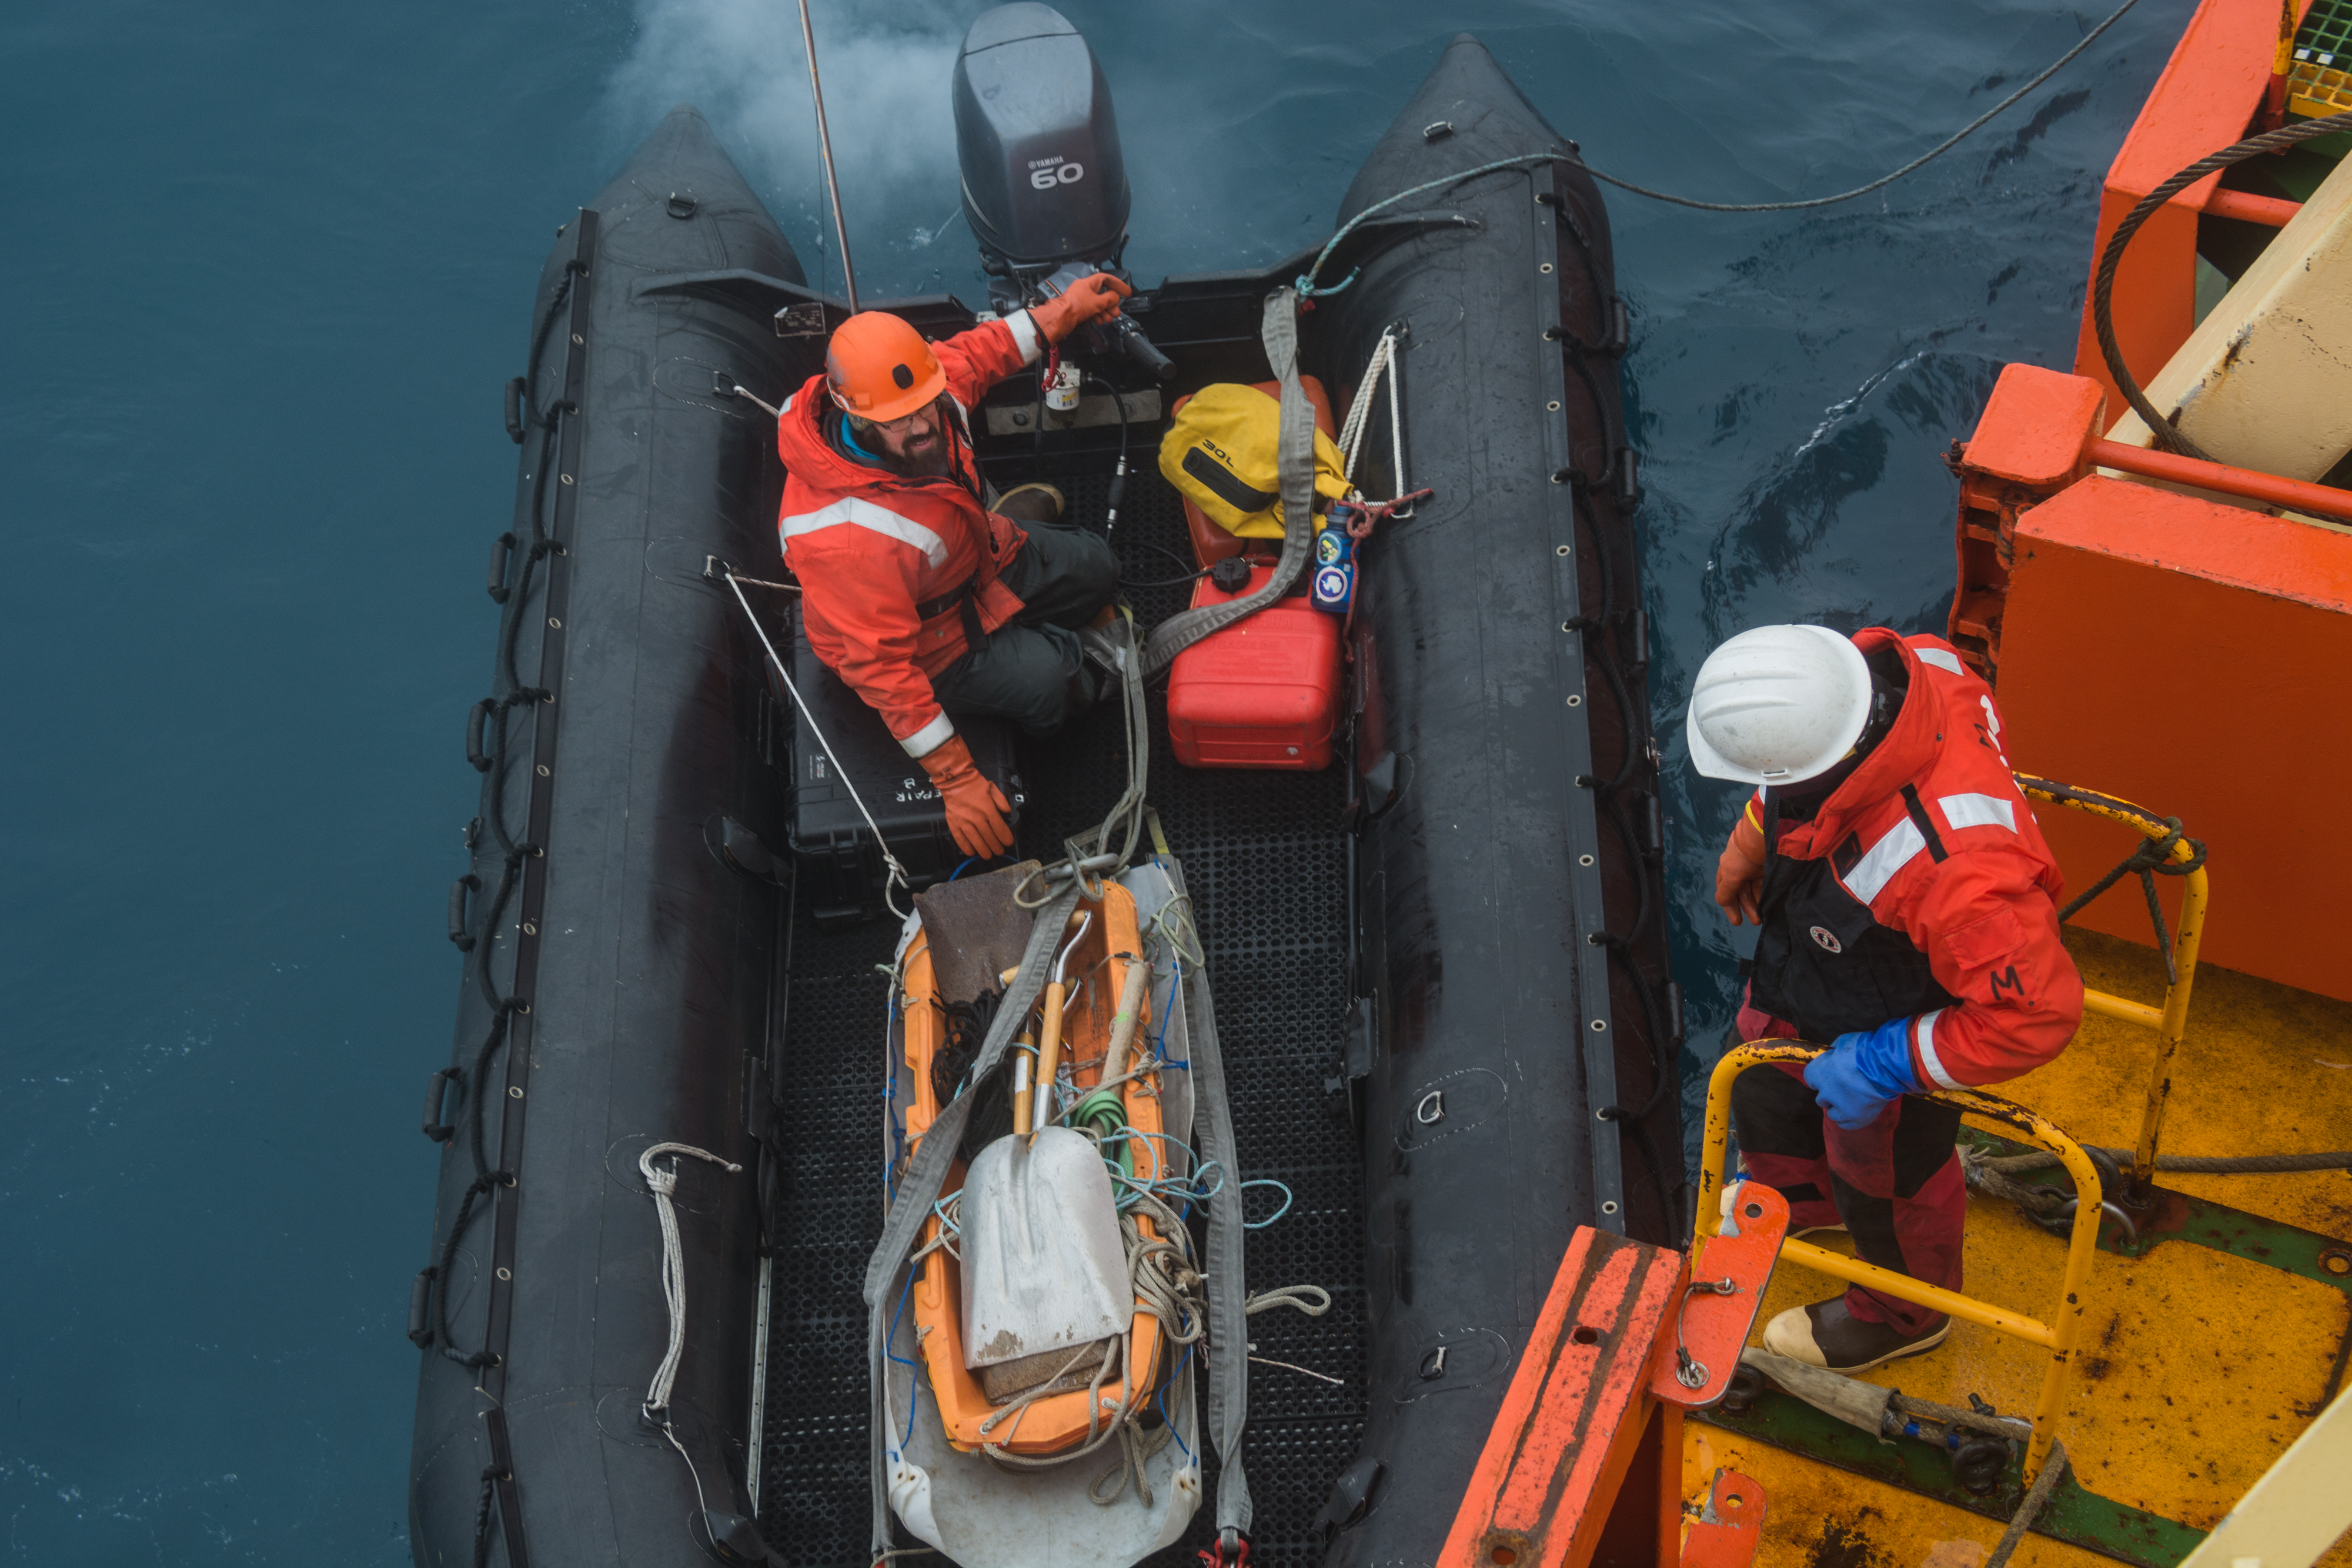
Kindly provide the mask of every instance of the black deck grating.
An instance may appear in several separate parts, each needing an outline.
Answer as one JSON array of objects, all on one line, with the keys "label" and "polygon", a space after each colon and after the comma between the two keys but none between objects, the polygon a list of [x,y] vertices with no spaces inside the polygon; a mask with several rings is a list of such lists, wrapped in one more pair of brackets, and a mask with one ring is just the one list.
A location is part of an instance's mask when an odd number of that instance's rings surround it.
[{"label": "black deck grating", "polygon": [[[1338,823],[1345,786],[1338,768],[1316,775],[1196,771],[1179,768],[1167,747],[1163,701],[1154,694],[1150,796],[1187,874],[1207,956],[1244,1176],[1284,1181],[1295,1197],[1282,1219],[1248,1236],[1251,1288],[1314,1282],[1332,1291],[1334,1309],[1319,1320],[1280,1310],[1251,1320],[1258,1355],[1342,1379],[1339,1387],[1279,1366],[1254,1365],[1245,1450],[1255,1508],[1253,1562],[1301,1568],[1323,1556],[1314,1522],[1334,1478],[1354,1458],[1366,1410],[1362,1182],[1353,1135],[1325,1086],[1339,1071],[1347,1020],[1347,852]],[[859,1284],[880,1224],[883,975],[893,939],[886,922],[828,936],[803,917],[795,935],[790,1021],[780,1084],[788,1116],[782,1176],[785,1245],[773,1271],[761,1526],[791,1564],[864,1564],[867,1543],[866,1328]],[[1097,821],[1125,782],[1116,716],[1100,713],[1071,737],[1026,750],[1024,849],[1051,858],[1064,837]],[[1181,566],[1150,544],[1190,557],[1180,505],[1150,462],[1158,432],[1141,432],[1115,542],[1130,581],[1174,578]],[[1100,474],[1060,479],[1076,519],[1099,528],[1108,479]],[[1154,624],[1187,602],[1186,587],[1131,590],[1139,624]],[[1167,1568],[1187,1562],[1213,1534],[1205,1505],[1185,1543],[1152,1560]],[[1279,1195],[1253,1188],[1248,1213],[1271,1214]]]}]

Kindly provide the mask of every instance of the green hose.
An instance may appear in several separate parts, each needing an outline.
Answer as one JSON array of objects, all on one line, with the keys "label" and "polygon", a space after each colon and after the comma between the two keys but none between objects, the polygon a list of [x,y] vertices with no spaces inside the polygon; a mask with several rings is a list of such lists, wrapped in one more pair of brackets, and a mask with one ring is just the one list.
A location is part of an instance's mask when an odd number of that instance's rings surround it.
[{"label": "green hose", "polygon": [[[1086,1095],[1066,1114],[1067,1123],[1074,1130],[1091,1131],[1098,1142],[1126,1126],[1126,1111],[1123,1097],[1115,1091],[1098,1089]],[[1134,1174],[1132,1140],[1120,1140],[1118,1160],[1123,1174],[1131,1179]]]}]

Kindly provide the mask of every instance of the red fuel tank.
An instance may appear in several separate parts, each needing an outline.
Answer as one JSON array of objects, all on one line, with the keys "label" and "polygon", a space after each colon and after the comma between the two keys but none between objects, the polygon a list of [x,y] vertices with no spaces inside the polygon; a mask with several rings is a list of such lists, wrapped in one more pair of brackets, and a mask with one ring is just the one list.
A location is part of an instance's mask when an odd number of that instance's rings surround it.
[{"label": "red fuel tank", "polygon": [[[1178,761],[1189,767],[1317,770],[1331,763],[1340,708],[1342,617],[1315,609],[1302,591],[1209,636],[1177,655],[1171,668],[1168,702],[1170,735]],[[1192,605],[1213,605],[1244,595],[1222,593],[1205,577],[1195,585]],[[1256,591],[1270,579],[1271,566],[1255,567],[1245,592]]]}]

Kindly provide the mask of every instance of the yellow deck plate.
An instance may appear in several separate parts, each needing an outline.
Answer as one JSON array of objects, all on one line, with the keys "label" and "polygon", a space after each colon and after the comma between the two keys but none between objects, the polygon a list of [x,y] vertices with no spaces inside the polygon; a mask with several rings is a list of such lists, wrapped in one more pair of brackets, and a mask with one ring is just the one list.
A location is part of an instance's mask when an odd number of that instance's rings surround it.
[{"label": "yellow deck plate", "polygon": [[[2329,1150],[2352,1146],[2352,1006],[2206,964],[2198,969],[2184,1041],[2175,1061],[2161,1153],[2219,1155]],[[2073,1044],[2055,1062],[1997,1088],[2003,1096],[2035,1107],[2081,1142],[2128,1148],[2136,1140],[2155,1043],[2154,1032],[2119,1020],[2087,1016]],[[2352,1176],[2337,1172],[2269,1176],[2161,1175],[2162,1186],[2352,1240]],[[2064,936],[2088,987],[2160,1006],[2165,984],[2159,959],[2150,948],[2069,926]],[[2223,889],[2216,885],[2213,920],[2227,919]]]},{"label": "yellow deck plate", "polygon": [[[2086,1342],[2055,1429],[2088,1490],[2199,1528],[2210,1528],[2309,1423],[2352,1311],[2344,1291],[2187,1242],[2169,1242],[2137,1260],[2102,1252],[2090,1276]],[[2352,1007],[2207,966],[2200,970],[2187,1040],[2176,1061],[2166,1147],[2197,1155],[2324,1149],[2352,1144]],[[1972,1568],[2000,1533],[1991,1521],[1719,1429],[1693,1423],[1685,1440],[1685,1491],[1696,1493],[1718,1464],[1756,1476],[1770,1499],[1760,1563],[1775,1568]],[[2042,1111],[2084,1143],[2126,1147],[2134,1139],[2155,1036],[2130,1024],[2092,1018],[2061,1060],[1999,1091]],[[1871,1381],[1952,1404],[1979,1393],[2010,1414],[2031,1410],[2047,1353],[1970,1324],[1957,1323],[1942,1349],[1869,1374]],[[1966,1292],[2049,1319],[2064,1247],[2004,1203],[1972,1201],[1965,1252]],[[2322,1232],[2352,1239],[2352,1176],[2163,1176],[2165,1186]],[[2148,948],[2070,928],[2066,938],[2090,986],[2153,1003],[2161,999],[2162,970]],[[1775,1272],[1759,1319],[1836,1292],[1838,1282],[1792,1265]],[[2100,1562],[2093,1553],[2035,1537],[2018,1554],[2020,1564]],[[2339,1542],[2323,1563],[2352,1568],[2352,1542]]]}]

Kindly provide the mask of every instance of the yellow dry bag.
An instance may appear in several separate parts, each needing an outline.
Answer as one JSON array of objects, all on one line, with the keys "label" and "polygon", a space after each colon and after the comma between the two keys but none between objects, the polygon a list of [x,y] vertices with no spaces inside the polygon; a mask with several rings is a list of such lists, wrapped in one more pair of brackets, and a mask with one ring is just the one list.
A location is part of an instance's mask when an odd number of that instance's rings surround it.
[{"label": "yellow dry bag", "polygon": [[[1177,413],[1161,444],[1159,462],[1161,474],[1220,528],[1243,538],[1278,538],[1284,536],[1277,460],[1280,411],[1277,400],[1244,383],[1217,383],[1202,389]],[[1318,430],[1315,436],[1316,491],[1324,503],[1344,497],[1350,489],[1338,446]]]}]

